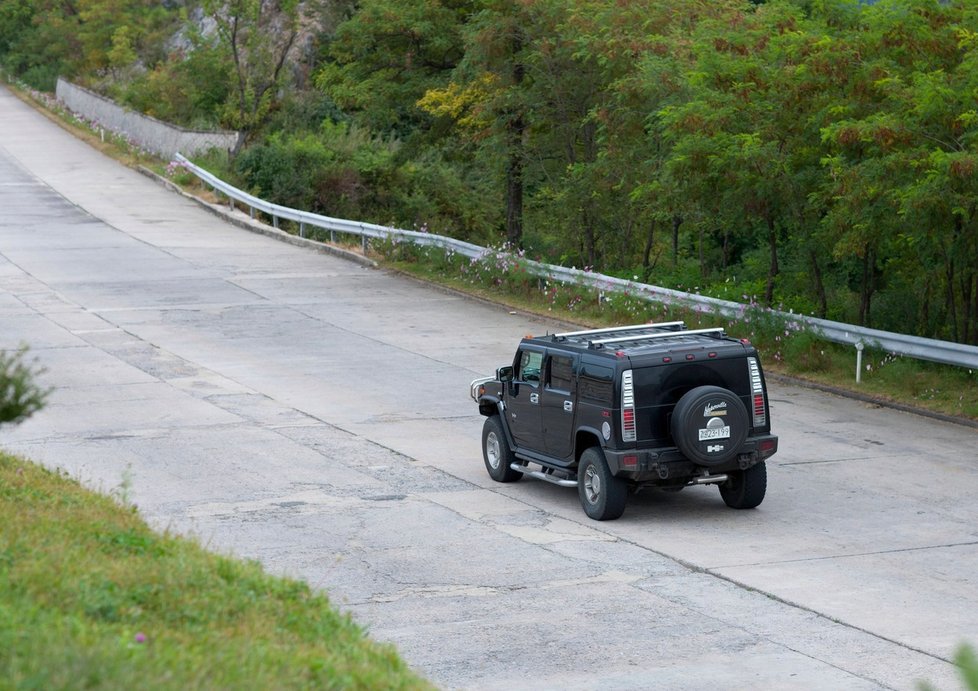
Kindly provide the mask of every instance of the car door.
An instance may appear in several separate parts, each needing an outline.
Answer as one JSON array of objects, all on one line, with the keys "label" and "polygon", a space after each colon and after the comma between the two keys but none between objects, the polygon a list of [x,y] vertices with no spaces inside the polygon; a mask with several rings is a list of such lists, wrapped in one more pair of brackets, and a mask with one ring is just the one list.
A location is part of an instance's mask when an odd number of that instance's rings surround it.
[{"label": "car door", "polygon": [[541,407],[540,403],[544,355],[544,349],[523,346],[517,353],[514,363],[514,378],[509,387],[506,403],[507,418],[510,430],[517,447],[540,452],[545,452],[545,445],[541,423]]},{"label": "car door", "polygon": [[573,446],[575,411],[574,395],[576,376],[576,357],[571,353],[560,351],[549,351],[544,362],[544,379],[541,397],[542,406],[541,415],[547,454],[558,459],[567,460],[573,456]]}]

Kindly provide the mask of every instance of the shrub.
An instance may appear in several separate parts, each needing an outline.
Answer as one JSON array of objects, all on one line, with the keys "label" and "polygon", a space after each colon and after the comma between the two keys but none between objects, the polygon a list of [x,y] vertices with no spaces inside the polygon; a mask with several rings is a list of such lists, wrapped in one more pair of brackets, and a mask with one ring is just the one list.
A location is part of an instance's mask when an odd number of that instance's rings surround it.
[{"label": "shrub", "polygon": [[36,367],[34,362],[26,362],[27,347],[23,346],[11,354],[0,350],[0,423],[18,423],[26,419],[43,407],[49,391],[36,386],[35,378],[45,371]]}]

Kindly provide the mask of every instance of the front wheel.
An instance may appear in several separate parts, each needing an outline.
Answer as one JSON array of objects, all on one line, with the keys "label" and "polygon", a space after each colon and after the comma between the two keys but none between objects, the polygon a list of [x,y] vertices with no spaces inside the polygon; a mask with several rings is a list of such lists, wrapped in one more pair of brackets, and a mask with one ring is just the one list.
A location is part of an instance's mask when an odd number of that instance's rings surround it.
[{"label": "front wheel", "polygon": [[729,479],[725,482],[719,485],[720,494],[727,506],[737,509],[751,509],[756,507],[763,501],[766,491],[766,466],[763,461],[743,471],[733,471],[728,473]]},{"label": "front wheel", "polygon": [[623,513],[626,505],[628,485],[623,480],[612,475],[602,451],[596,447],[590,447],[583,452],[578,467],[578,488],[580,500],[585,513],[592,519],[601,521],[618,519]]},{"label": "front wheel", "polygon": [[491,478],[498,482],[513,482],[519,480],[523,474],[511,468],[511,464],[517,461],[507,442],[501,422],[497,415],[493,415],[486,418],[484,425],[482,438],[483,455],[486,468]]}]

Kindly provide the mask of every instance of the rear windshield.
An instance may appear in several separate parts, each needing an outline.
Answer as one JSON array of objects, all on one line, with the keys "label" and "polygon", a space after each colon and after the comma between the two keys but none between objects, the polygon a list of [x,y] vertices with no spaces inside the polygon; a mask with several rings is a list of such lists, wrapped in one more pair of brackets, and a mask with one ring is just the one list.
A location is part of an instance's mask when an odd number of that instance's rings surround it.
[{"label": "rear windshield", "polygon": [[579,391],[579,397],[583,400],[610,406],[613,405],[614,373],[613,368],[596,365],[592,363],[582,363],[578,381]]},{"label": "rear windshield", "polygon": [[739,396],[746,396],[750,390],[747,363],[743,357],[685,364],[636,368],[633,372],[637,406],[674,405],[685,392],[698,386],[711,385],[727,388]]}]

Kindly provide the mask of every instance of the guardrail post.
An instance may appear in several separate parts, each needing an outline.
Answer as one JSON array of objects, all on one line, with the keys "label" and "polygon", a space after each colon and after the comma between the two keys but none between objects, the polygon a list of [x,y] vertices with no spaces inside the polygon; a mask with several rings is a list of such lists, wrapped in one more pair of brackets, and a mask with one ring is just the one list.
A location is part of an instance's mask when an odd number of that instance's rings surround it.
[{"label": "guardrail post", "polygon": [[856,382],[857,384],[861,383],[862,357],[864,346],[861,340],[855,344],[857,353],[856,362]]},{"label": "guardrail post", "polygon": [[300,238],[305,238],[305,224],[302,222],[300,222],[299,227],[299,234]]},{"label": "guardrail post", "polygon": [[335,232],[334,230],[330,230],[330,242],[334,244],[335,244],[336,241]]},{"label": "guardrail post", "polygon": [[272,216],[273,222],[273,227],[277,229],[279,228],[279,220],[277,216]]},{"label": "guardrail post", "polygon": [[362,233],[361,238],[361,243],[363,255],[366,256],[367,250],[368,240],[366,235]]}]

